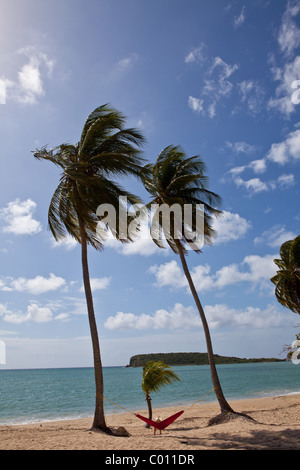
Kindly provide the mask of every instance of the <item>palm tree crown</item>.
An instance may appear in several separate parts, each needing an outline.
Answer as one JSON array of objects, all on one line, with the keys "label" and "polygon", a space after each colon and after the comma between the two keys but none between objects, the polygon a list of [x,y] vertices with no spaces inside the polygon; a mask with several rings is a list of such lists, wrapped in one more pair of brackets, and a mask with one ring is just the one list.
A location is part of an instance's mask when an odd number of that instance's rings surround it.
[{"label": "palm tree crown", "polygon": [[160,388],[175,381],[180,380],[176,373],[172,370],[170,366],[166,364],[162,361],[149,361],[144,365],[143,369],[143,373],[142,388],[145,394],[148,395],[153,392],[157,392]]},{"label": "palm tree crown", "polygon": [[275,285],[275,295],[279,303],[293,312],[300,314],[300,235],[295,238],[295,239],[284,242],[280,248],[280,259],[275,259],[274,262],[278,267],[277,274],[271,278],[271,282]]},{"label": "palm tree crown", "polygon": [[[118,210],[119,197],[126,196],[130,205],[140,202],[138,198],[124,190],[115,182],[110,179],[110,175],[116,176],[132,174],[141,178],[143,161],[139,147],[144,143],[144,138],[137,129],[124,129],[125,116],[107,105],[103,105],[95,109],[89,116],[83,128],[80,140],[76,145],[64,144],[50,150],[45,147],[38,149],[34,152],[34,158],[48,160],[52,162],[63,170],[59,184],[54,193],[50,205],[48,215],[49,228],[57,241],[64,238],[67,232],[81,244],[81,240],[79,218],[85,228],[87,243],[98,249],[102,249],[103,241],[96,230],[100,218],[95,213],[99,204],[110,204]],[[118,236],[117,230],[114,236]]]},{"label": "palm tree crown", "polygon": [[[212,215],[217,216],[222,213],[215,206],[220,205],[221,198],[218,195],[207,189],[207,176],[205,176],[205,166],[204,162],[200,160],[199,156],[195,156],[188,158],[182,149],[178,146],[167,146],[159,155],[155,163],[145,166],[150,173],[144,181],[145,187],[152,197],[151,202],[147,204],[148,209],[155,203],[157,213],[163,205],[170,206],[176,206],[180,208],[182,217],[180,225],[173,223],[167,225],[163,223],[162,217],[156,217],[155,213],[152,221],[151,230],[154,235],[153,240],[158,246],[162,246],[161,238],[157,234],[162,231],[168,244],[175,253],[178,253],[178,246],[186,253],[186,245],[191,246],[191,235],[198,232],[197,222],[203,215],[200,211],[203,207],[204,219],[202,227],[204,243],[210,244],[215,233],[212,227]],[[192,209],[192,217],[188,224],[183,212],[186,205]],[[195,245],[192,249],[197,252],[202,251]]]}]

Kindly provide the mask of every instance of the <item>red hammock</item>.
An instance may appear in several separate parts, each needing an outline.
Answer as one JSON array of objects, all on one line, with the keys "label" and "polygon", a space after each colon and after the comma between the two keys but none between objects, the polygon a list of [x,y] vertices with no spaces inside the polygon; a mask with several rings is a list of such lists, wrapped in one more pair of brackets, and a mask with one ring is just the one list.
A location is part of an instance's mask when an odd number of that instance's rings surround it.
[{"label": "red hammock", "polygon": [[153,421],[138,414],[135,416],[144,421],[150,425],[160,430],[163,430],[176,420],[184,411],[181,411],[167,418],[160,422]]}]

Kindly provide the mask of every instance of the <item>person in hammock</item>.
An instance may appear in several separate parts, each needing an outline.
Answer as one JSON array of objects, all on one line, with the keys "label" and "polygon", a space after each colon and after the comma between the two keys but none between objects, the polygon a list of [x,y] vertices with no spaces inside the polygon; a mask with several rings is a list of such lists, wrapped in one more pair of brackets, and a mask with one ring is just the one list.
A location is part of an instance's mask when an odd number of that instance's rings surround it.
[{"label": "person in hammock", "polygon": [[[160,417],[157,417],[155,421],[155,422],[160,423],[162,421]],[[156,429],[158,428],[154,427],[154,436],[156,433]],[[163,430],[159,429],[161,435],[161,431]]]}]

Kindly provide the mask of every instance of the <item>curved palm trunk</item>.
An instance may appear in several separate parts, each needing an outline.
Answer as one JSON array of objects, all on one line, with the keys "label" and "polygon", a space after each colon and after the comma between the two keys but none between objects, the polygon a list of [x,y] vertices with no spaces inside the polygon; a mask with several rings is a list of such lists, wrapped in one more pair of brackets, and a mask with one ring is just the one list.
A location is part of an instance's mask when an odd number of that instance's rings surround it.
[{"label": "curved palm trunk", "polygon": [[81,239],[81,247],[82,263],[83,279],[86,299],[88,314],[91,335],[94,361],[94,368],[96,392],[96,400],[94,418],[92,429],[99,429],[104,431],[108,429],[106,425],[104,413],[103,398],[104,387],[102,366],[99,341],[94,311],[93,301],[89,275],[87,251],[86,233],[83,222],[79,220]]},{"label": "curved palm trunk", "polygon": [[221,413],[226,413],[230,412],[235,413],[231,407],[226,400],[223,393],[218,376],[215,364],[214,356],[211,338],[205,314],[196,290],[187,265],[183,251],[180,245],[180,243],[176,243],[179,253],[183,269],[186,277],[195,302],[202,322],[207,346],[208,357],[210,368],[212,381],[214,389],[216,395],[221,409]]}]

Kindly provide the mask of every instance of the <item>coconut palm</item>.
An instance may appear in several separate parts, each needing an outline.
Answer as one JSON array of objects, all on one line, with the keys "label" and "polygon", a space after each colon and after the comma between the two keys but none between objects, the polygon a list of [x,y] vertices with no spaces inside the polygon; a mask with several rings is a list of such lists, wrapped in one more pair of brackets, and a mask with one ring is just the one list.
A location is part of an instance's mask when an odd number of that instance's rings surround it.
[{"label": "coconut palm", "polygon": [[[221,211],[216,208],[220,206],[220,197],[207,189],[207,178],[205,174],[205,166],[198,156],[188,158],[182,149],[177,146],[167,146],[159,155],[155,163],[146,166],[152,175],[144,180],[144,185],[153,199],[146,206],[152,209],[153,215],[151,225],[151,231],[153,240],[159,247],[163,247],[165,240],[175,254],[179,254],[182,266],[202,322],[205,336],[213,386],[221,409],[220,415],[210,420],[210,424],[216,423],[229,418],[229,412],[232,417],[235,413],[225,398],[221,387],[216,368],[211,338],[209,329],[205,314],[189,271],[185,257],[189,249],[201,253],[201,235],[203,243],[211,244],[215,233],[212,227],[212,217],[221,215]],[[164,219],[164,215],[160,212],[162,207],[179,208],[183,217],[175,219],[174,212],[170,212],[170,223]],[[184,213],[186,206],[191,209],[193,217],[186,220]]]},{"label": "coconut palm", "polygon": [[300,314],[300,235],[295,238],[295,239],[284,242],[280,248],[280,259],[275,259],[274,262],[278,267],[277,274],[271,278],[271,282],[275,285],[275,295],[279,303],[293,312]]},{"label": "coconut palm", "polygon": [[152,419],[152,409],[150,393],[156,392],[162,387],[166,385],[180,380],[176,373],[172,369],[169,365],[167,365],[162,361],[148,361],[143,367],[142,389],[144,391],[148,407],[148,415],[149,419]]},{"label": "coconut palm", "polygon": [[[63,144],[48,151],[46,147],[34,151],[34,158],[51,161],[62,170],[60,181],[51,200],[48,213],[48,219],[49,227],[55,239],[59,241],[70,235],[81,245],[81,252],[83,279],[92,342],[95,376],[96,399],[94,417],[92,429],[96,429],[110,432],[105,421],[103,402],[103,380],[101,356],[89,274],[87,250],[88,244],[97,250],[102,250],[105,231],[99,229],[99,218],[96,214],[98,206],[102,204],[108,204],[114,207],[118,216],[120,211],[119,202],[121,197],[126,197],[130,204],[139,203],[139,199],[126,191],[118,184],[110,179],[111,175],[115,176],[132,175],[141,176],[142,167],[145,163],[141,156],[140,148],[145,140],[138,130],[124,128],[125,118],[121,113],[106,104],[95,109],[88,117],[84,125],[79,142],[75,145]],[[118,225],[113,228],[114,234],[118,238]]]}]

